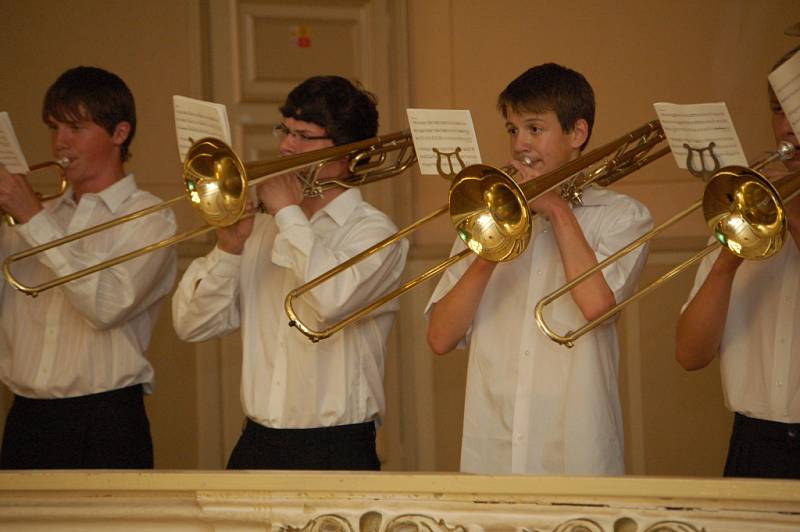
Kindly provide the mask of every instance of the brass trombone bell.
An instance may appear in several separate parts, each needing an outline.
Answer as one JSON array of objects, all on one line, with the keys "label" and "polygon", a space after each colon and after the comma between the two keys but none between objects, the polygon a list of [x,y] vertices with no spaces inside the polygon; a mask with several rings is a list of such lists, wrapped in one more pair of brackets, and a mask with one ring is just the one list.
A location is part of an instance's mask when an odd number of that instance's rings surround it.
[{"label": "brass trombone bell", "polygon": [[[651,292],[723,245],[732,253],[746,260],[765,260],[779,251],[785,242],[787,226],[783,205],[800,193],[800,171],[789,173],[774,184],[757,171],[777,159],[786,160],[794,156],[795,148],[791,143],[781,142],[775,152],[753,164],[752,168],[737,166],[727,166],[715,172],[709,179],[704,190],[703,198],[651,230],[577,277],[541,299],[535,307],[535,320],[541,331],[554,341],[571,348],[576,340],[617,314],[630,304]],[[591,276],[650,241],[659,234],[701,207],[707,224],[717,240],[648,285],[642,288],[595,319],[586,323],[576,330],[560,334],[553,330],[544,318],[544,309],[554,301]]]},{"label": "brass trombone bell", "polygon": [[703,199],[703,213],[707,224],[718,241],[739,257],[749,260],[763,260],[769,258],[782,248],[786,233],[786,221],[780,193],[763,175],[747,167],[731,166],[719,171],[711,178],[705,189]]},{"label": "brass trombone bell", "polygon": [[[244,163],[228,145],[219,139],[204,138],[194,143],[187,153],[183,168],[185,194],[147,208],[7,257],[3,264],[4,275],[8,283],[18,290],[34,296],[40,292],[130,260],[142,255],[195,237],[220,227],[231,225],[245,216],[248,188],[263,181],[286,173],[307,170],[302,177],[305,189],[311,193],[320,193],[335,186],[351,188],[397,175],[417,161],[410,134],[406,132],[397,132],[352,143],[284,157],[272,160]],[[14,262],[156,212],[187,198],[208,224],[89,267],[35,286],[27,286],[16,279],[10,268]],[[351,175],[342,178],[318,180],[319,171],[328,163],[346,158]],[[396,155],[391,161],[388,155]]]},{"label": "brass trombone bell", "polygon": [[468,167],[459,173],[450,189],[449,198],[449,207],[450,217],[457,234],[473,252],[488,260],[499,262],[510,260],[518,256],[526,248],[532,233],[532,214],[525,199],[525,193],[514,179],[515,170],[513,166],[500,169],[480,163]]},{"label": "brass trombone bell", "polygon": [[[30,166],[28,175],[36,171],[51,167],[58,168],[60,181],[58,191],[48,195],[37,193],[37,195],[41,201],[47,201],[61,196],[65,191],[68,185],[68,181],[66,177],[64,169],[69,164],[69,160],[65,156],[54,161],[49,161]],[[0,210],[0,214],[7,225],[12,226],[16,225],[16,220],[10,215]]]}]

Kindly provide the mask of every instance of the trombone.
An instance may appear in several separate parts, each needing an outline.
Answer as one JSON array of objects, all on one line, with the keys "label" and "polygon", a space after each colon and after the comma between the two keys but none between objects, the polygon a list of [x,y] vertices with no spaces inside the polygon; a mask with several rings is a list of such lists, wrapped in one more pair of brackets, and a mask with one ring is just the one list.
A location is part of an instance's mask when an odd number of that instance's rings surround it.
[{"label": "trombone", "polygon": [[[127,215],[7,257],[3,264],[3,273],[8,283],[18,290],[33,296],[43,291],[86,276],[145,254],[195,237],[220,227],[229,226],[245,216],[248,188],[268,179],[289,172],[308,169],[301,177],[305,195],[318,195],[335,186],[351,188],[397,175],[415,163],[416,156],[410,134],[406,132],[398,132],[352,143],[284,157],[272,160],[243,163],[232,149],[221,140],[208,137],[193,143],[188,152],[183,167],[183,175],[185,194]],[[23,259],[156,212],[187,198],[208,224],[136,250],[35,286],[25,285],[15,278],[11,270],[12,264]],[[346,158],[350,176],[323,180],[318,177],[320,171],[327,163]]]},{"label": "trombone", "polygon": [[[800,193],[800,171],[791,172],[774,184],[757,171],[776,160],[787,160],[794,156],[795,148],[790,142],[782,141],[775,151],[753,164],[752,168],[734,165],[725,167],[712,174],[705,187],[703,198],[643,235],[560,288],[541,299],[535,307],[535,319],[538,326],[551,340],[571,348],[577,339],[620,312],[623,308],[666,282],[722,245],[739,257],[751,260],[763,260],[772,256],[780,250],[785,240],[786,222],[783,205]],[[655,236],[701,207],[707,224],[717,240],[696,254],[680,264],[649,285],[641,289],[600,316],[576,330],[559,335],[544,320],[544,308],[592,275],[653,239]]]},{"label": "trombone", "polygon": [[[532,230],[532,215],[528,203],[559,185],[562,197],[574,204],[580,204],[582,190],[593,184],[607,186],[669,152],[669,147],[656,148],[666,138],[658,121],[652,121],[568,163],[556,170],[520,185],[513,179],[514,167],[497,168],[477,163],[464,168],[455,176],[451,185],[447,204],[339,265],[289,292],[283,305],[290,324],[314,342],[324,339],[448,268],[472,253],[496,262],[513,260],[527,248]],[[453,255],[434,267],[322,330],[314,330],[299,319],[293,305],[295,299],[329,279],[417,230],[436,218],[448,212],[458,235],[465,242],[467,249]]]},{"label": "trombone", "polygon": [[[43,201],[54,199],[62,195],[65,191],[68,185],[68,181],[66,177],[64,169],[69,164],[69,160],[65,156],[54,161],[48,161],[34,165],[29,168],[29,174],[36,171],[53,166],[58,168],[60,181],[58,190],[52,194],[48,195],[44,195],[36,193],[40,200]],[[8,226],[15,226],[17,222],[11,215],[0,210],[0,214],[5,222]]]}]

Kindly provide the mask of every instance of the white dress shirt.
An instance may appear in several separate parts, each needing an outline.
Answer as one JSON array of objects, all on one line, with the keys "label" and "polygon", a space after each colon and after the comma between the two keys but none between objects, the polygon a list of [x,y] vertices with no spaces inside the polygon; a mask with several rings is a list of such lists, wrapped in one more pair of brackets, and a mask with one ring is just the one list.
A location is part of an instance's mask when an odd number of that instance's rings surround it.
[{"label": "white dress shirt", "polygon": [[[385,408],[383,385],[385,346],[398,306],[396,299],[324,340],[314,343],[288,324],[283,305],[288,292],[396,232],[395,226],[385,215],[363,200],[359,190],[350,188],[308,219],[298,205],[281,209],[275,216],[257,215],[242,255],[228,254],[217,248],[190,264],[173,297],[173,322],[180,339],[200,342],[241,328],[243,351],[241,401],[246,415],[257,423],[274,428],[306,428],[342,425],[382,419]],[[398,286],[409,245],[404,240],[332,278],[295,301],[295,308],[302,320],[313,329],[324,327]]]},{"label": "white dress shirt", "polygon": [[[620,475],[624,473],[623,426],[618,394],[618,343],[614,323],[607,323],[582,336],[571,350],[550,340],[536,326],[533,309],[540,299],[565,283],[562,261],[549,221],[537,216],[531,242],[526,251],[515,260],[497,265],[487,285],[471,327],[458,347],[469,347],[469,357],[461,457],[461,471],[485,474],[527,473],[531,474]],[[590,188],[583,192],[584,206],[573,209],[576,217],[598,260],[602,260],[648,230],[653,225],[647,208],[633,199],[605,189]],[[602,271],[618,302],[632,292],[646,259],[646,250],[641,248]],[[568,294],[554,302],[545,313],[548,322],[559,334],[575,329],[586,321]],[[449,292],[474,258],[467,258],[444,273],[425,311]],[[465,249],[461,240],[457,240],[452,253]]]},{"label": "white dress shirt", "polygon": [[[720,348],[720,365],[725,402],[728,409],[755,418],[788,423],[800,423],[800,332],[797,327],[800,293],[800,253],[793,239],[789,235],[783,247],[772,259],[744,261],[735,274],[724,332]],[[701,261],[689,299],[693,298],[705,280],[721,249],[709,254]]]},{"label": "white dress shirt", "polygon": [[[153,369],[144,356],[159,309],[160,300],[171,290],[176,276],[175,250],[163,249],[123,263],[41,293],[35,298],[13,289],[3,278],[0,288],[2,334],[0,360],[0,379],[16,394],[31,398],[65,398],[102,392],[139,384],[148,392],[153,388]],[[74,201],[71,187],[60,197],[46,203],[44,209],[24,224],[0,229],[0,259],[19,251],[42,244],[159,203],[158,198],[138,188],[131,174],[99,193],[83,195],[77,205]],[[174,235],[176,228],[173,212],[167,209],[15,263],[12,270],[23,284],[37,284],[74,272]]]}]

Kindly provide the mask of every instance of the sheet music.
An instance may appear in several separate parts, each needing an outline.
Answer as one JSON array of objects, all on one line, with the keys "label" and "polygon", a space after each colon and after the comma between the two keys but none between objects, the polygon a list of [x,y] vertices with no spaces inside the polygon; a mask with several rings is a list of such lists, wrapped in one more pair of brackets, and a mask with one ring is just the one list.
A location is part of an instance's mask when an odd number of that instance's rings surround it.
[{"label": "sheet music", "polygon": [[174,94],[173,99],[178,146],[180,160],[183,161],[192,143],[204,137],[214,137],[222,140],[230,145],[231,141],[230,128],[225,105],[181,96]]},{"label": "sheet music", "polygon": [[800,139],[800,52],[798,52],[768,76],[769,81],[773,89],[796,136]]},{"label": "sheet music", "polygon": [[[422,175],[438,175],[437,164],[437,154],[433,151],[434,147],[445,154],[460,148],[459,155],[466,166],[481,162],[478,144],[469,110],[429,109],[406,109],[410,128]],[[456,173],[461,169],[454,156],[452,161]],[[445,169],[449,169],[447,158],[443,156],[441,163]]]},{"label": "sheet music", "polygon": [[[738,136],[725,103],[723,102],[683,105],[661,102],[653,104],[668,140],[677,165],[681,169],[687,169],[687,150],[683,144],[687,144],[694,149],[707,148],[712,141],[716,144],[713,149],[721,166],[736,165],[747,166],[747,161]],[[715,164],[706,150],[703,154],[703,163],[705,168],[713,168]]]},{"label": "sheet music", "polygon": [[0,161],[6,168],[9,172],[17,174],[28,174],[29,168],[16,136],[8,112],[0,112]]}]

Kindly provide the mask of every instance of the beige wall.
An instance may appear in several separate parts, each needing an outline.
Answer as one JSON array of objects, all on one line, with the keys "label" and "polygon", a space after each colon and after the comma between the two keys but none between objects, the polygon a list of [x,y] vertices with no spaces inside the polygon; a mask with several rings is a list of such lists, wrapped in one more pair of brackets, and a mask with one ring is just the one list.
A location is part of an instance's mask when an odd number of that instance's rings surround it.
[{"label": "beige wall", "polygon": [[[643,1],[639,0],[557,2],[522,0],[407,0],[407,19],[394,18],[396,64],[408,64],[409,106],[471,109],[484,161],[499,164],[507,159],[505,133],[493,106],[496,96],[506,83],[529,66],[546,61],[560,62],[583,72],[595,88],[599,106],[593,148],[655,117],[653,101],[687,102],[726,101],[746,152],[751,158],[772,147],[765,97],[765,75],[776,57],[799,41],[783,35],[784,27],[800,19],[800,4],[794,0]],[[40,99],[49,83],[64,69],[79,64],[93,64],[113,70],[127,80],[137,97],[139,124],[131,167],[144,187],[167,199],[180,193],[180,178],[172,115],[172,94],[211,98],[211,77],[210,42],[219,37],[207,30],[209,7],[220,6],[226,0],[118,0],[22,1],[0,0],[0,72],[0,110],[8,111],[30,163],[49,158],[47,133],[39,118]],[[727,415],[722,407],[716,368],[689,375],[678,370],[672,360],[674,319],[692,279],[688,273],[676,284],[627,312],[621,326],[626,344],[622,374],[629,472],[640,474],[717,475],[727,436]],[[239,343],[232,337],[217,344],[228,358],[202,357],[210,348],[185,344],[175,339],[166,305],[149,353],[157,374],[157,391],[148,401],[159,468],[218,467],[224,459],[225,437],[218,428],[222,410],[234,408],[238,398],[206,393],[218,384],[204,381],[213,371],[235,380]],[[424,345],[424,327],[418,312],[425,299],[425,288],[404,307],[403,325],[416,352],[400,354],[386,366],[392,385],[388,415],[400,420],[386,425],[400,427],[402,444],[384,446],[389,453],[400,453],[410,445],[430,445],[426,458],[410,461],[391,455],[390,463],[432,469],[457,468],[464,372],[463,354],[433,359]],[[646,202],[658,221],[697,198],[701,188],[666,158],[615,187]],[[697,216],[676,227],[657,244],[644,277],[653,278],[702,243],[706,232]],[[414,177],[413,188],[395,214],[401,224],[444,203],[447,185],[437,179]],[[409,269],[419,270],[447,251],[453,235],[445,222],[416,238]],[[417,393],[427,401],[412,415],[403,399]],[[208,242],[180,248],[185,258],[205,251]],[[181,208],[180,218],[187,226],[200,221]],[[429,363],[409,369],[408,358]],[[425,438],[409,438],[409,431],[425,433]],[[699,453],[693,450],[701,432],[703,441]]]}]

